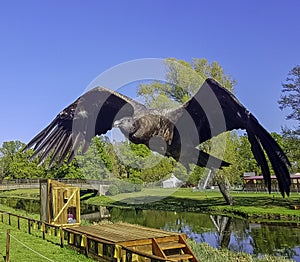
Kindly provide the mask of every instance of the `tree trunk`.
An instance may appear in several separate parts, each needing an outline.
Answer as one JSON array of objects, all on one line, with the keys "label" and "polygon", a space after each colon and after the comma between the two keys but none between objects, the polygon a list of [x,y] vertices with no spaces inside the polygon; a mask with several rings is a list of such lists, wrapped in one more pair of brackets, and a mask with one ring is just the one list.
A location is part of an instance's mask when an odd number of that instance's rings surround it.
[{"label": "tree trunk", "polygon": [[229,217],[225,217],[225,224],[221,231],[219,232],[220,236],[220,244],[221,248],[228,248],[230,243],[230,239],[231,233],[230,229],[232,220],[233,219]]},{"label": "tree trunk", "polygon": [[231,196],[230,195],[229,191],[226,187],[226,183],[225,185],[224,181],[217,181],[217,183],[219,187],[220,191],[222,194],[225,200],[228,205],[233,205],[233,200]]},{"label": "tree trunk", "polygon": [[221,248],[227,248],[229,247],[231,232],[230,230],[231,226],[232,219],[230,217],[218,216],[220,215],[215,216],[211,215],[210,218],[215,226],[219,234],[219,243]]},{"label": "tree trunk", "polygon": [[[222,194],[225,200],[228,205],[232,205],[235,203],[230,195],[229,189],[230,185],[228,181],[224,176],[218,175],[216,177],[216,181],[220,191]],[[211,171],[214,173],[214,170]]]}]

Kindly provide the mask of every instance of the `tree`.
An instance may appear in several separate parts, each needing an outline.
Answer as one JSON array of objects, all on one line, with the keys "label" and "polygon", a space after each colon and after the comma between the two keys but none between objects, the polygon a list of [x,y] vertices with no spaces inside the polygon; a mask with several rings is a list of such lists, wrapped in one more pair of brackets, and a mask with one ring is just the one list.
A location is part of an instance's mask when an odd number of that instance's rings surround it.
[{"label": "tree", "polygon": [[131,180],[136,179],[141,180],[146,183],[155,183],[167,177],[171,172],[180,179],[185,180],[187,179],[186,171],[184,167],[173,159],[165,158],[157,153],[153,153],[149,148],[142,144],[135,144],[128,141],[124,141],[115,144],[115,149],[119,158],[119,164],[123,164],[126,172],[126,177]]},{"label": "tree", "polygon": [[[289,109],[290,111],[286,117],[286,119],[291,120],[296,120],[298,123],[298,127],[294,128],[293,133],[298,136],[300,136],[300,66],[298,65],[297,65],[288,73],[288,77],[286,78],[286,82],[282,84],[282,94],[279,101],[278,100],[280,110],[286,109]],[[292,130],[285,129],[285,130],[290,132]]]},{"label": "tree", "polygon": [[[142,96],[145,100],[145,102],[149,107],[156,108],[174,107],[175,106],[183,103],[190,99],[199,89],[207,77],[213,77],[229,90],[233,92],[233,86],[235,85],[235,81],[231,79],[231,77],[225,74],[221,66],[216,62],[208,63],[207,59],[194,59],[191,63],[181,60],[177,60],[173,58],[170,58],[165,60],[167,68],[166,78],[167,82],[165,83],[157,81],[145,84],[141,84],[138,90],[138,95]],[[227,203],[232,205],[232,200],[227,189],[225,181],[225,175],[226,171],[220,171],[216,179],[220,189]],[[219,140],[230,142],[230,135],[226,133],[219,136]],[[211,148],[211,140],[201,144],[201,149],[205,150],[205,148]],[[193,179],[198,176],[197,172],[197,176],[193,175]],[[231,154],[227,154],[228,159]]]},{"label": "tree", "polygon": [[174,165],[166,158],[157,155],[154,157],[158,158],[156,161],[157,164],[156,165],[149,168],[145,168],[141,170],[141,179],[146,182],[149,183],[154,183],[159,181],[165,178],[172,172]]},{"label": "tree", "polygon": [[147,106],[154,108],[164,108],[167,106],[175,106],[185,102],[191,98],[199,89],[199,88],[207,77],[213,77],[229,90],[232,91],[235,84],[235,80],[231,79],[231,77],[225,74],[221,66],[216,61],[209,64],[206,59],[195,59],[190,63],[183,60],[178,60],[174,58],[167,58],[165,62],[167,69],[166,78],[168,82],[162,82],[156,81],[145,84],[141,84],[138,90],[138,94],[144,98]]},{"label": "tree", "polygon": [[25,153],[22,153],[21,150],[25,145],[25,144],[19,141],[10,141],[4,142],[0,150],[0,163],[1,179],[20,179],[39,178],[45,176],[45,171],[42,167],[38,166],[37,161],[28,161],[28,160],[32,153],[30,150]]},{"label": "tree", "polygon": [[108,179],[111,173],[112,167],[112,163],[108,154],[106,150],[106,144],[103,140],[104,138],[97,136],[93,138],[89,148],[84,155],[78,155],[76,159],[77,163],[82,175],[86,179],[94,179],[99,180]]},{"label": "tree", "polygon": [[239,136],[238,141],[238,146],[237,150],[238,160],[240,172],[242,174],[246,172],[253,172],[257,174],[261,173],[259,166],[258,166],[256,161],[251,150],[251,146],[246,134]]},{"label": "tree", "polygon": [[273,138],[276,140],[286,154],[291,164],[291,167],[289,168],[291,173],[294,173],[299,172],[300,168],[300,140],[299,136],[295,135],[294,131],[289,129],[283,129],[283,134],[281,135],[276,133],[272,133]]},{"label": "tree", "polygon": [[299,126],[291,128],[285,127],[282,128],[282,146],[288,157],[291,163],[290,172],[298,172],[300,169],[300,115],[300,65],[297,65],[289,72],[285,83],[282,84],[282,94],[278,102],[280,110],[286,109],[290,110],[286,117],[287,120],[294,120]]}]

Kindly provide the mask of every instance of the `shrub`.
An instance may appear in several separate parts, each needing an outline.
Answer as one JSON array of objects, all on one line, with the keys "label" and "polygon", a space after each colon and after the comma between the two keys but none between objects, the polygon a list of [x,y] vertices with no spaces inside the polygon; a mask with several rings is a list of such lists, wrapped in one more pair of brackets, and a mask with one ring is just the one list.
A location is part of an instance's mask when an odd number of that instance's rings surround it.
[{"label": "shrub", "polygon": [[139,179],[136,178],[132,179],[127,179],[121,180],[117,179],[112,182],[112,184],[109,189],[108,192],[109,195],[115,195],[121,193],[126,193],[137,192],[142,190],[142,181]]},{"label": "shrub", "polygon": [[141,179],[137,178],[129,178],[131,179],[127,179],[128,183],[130,183],[132,186],[131,190],[134,190],[130,192],[137,192],[142,190],[142,185],[143,181]]},{"label": "shrub", "polygon": [[119,194],[119,189],[115,184],[111,184],[113,185],[110,185],[109,190],[108,188],[107,194],[113,196]]}]

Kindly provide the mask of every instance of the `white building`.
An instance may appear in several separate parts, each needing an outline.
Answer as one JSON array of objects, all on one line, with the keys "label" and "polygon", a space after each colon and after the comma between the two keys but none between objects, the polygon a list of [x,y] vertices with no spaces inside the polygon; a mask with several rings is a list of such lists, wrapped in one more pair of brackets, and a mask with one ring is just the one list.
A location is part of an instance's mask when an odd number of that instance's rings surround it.
[{"label": "white building", "polygon": [[162,183],[162,187],[165,188],[172,188],[179,187],[184,183],[176,177],[175,176],[173,173],[170,178],[166,180],[165,179]]}]

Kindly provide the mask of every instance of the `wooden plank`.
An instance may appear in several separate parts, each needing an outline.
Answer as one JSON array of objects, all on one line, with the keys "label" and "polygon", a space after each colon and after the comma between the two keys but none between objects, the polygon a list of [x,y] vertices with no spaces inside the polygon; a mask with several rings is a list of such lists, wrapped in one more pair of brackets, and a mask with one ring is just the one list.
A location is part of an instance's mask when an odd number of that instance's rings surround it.
[{"label": "wooden plank", "polygon": [[93,235],[101,238],[108,239],[116,243],[117,242],[122,241],[127,239],[125,235],[122,235],[122,233],[116,232],[113,231],[108,228],[107,229],[103,228],[83,227],[85,228],[79,227],[81,228],[76,228],[77,230],[87,234]]},{"label": "wooden plank", "polygon": [[156,240],[159,244],[165,242],[175,241],[179,241],[179,235],[177,234],[178,235],[173,235],[160,238],[156,238]]},{"label": "wooden plank", "polygon": [[138,225],[129,224],[125,223],[117,223],[119,224],[114,224],[112,225],[126,226],[128,228],[136,228],[153,233],[156,233],[168,235],[178,235],[178,233],[172,232],[167,231],[153,228],[146,227]]},{"label": "wooden plank", "polygon": [[167,256],[167,259],[173,261],[177,261],[175,262],[179,261],[191,259],[193,258],[193,256],[189,254],[176,254],[178,255],[173,255]]},{"label": "wooden plank", "polygon": [[60,211],[54,219],[53,222],[56,222],[57,220],[65,209],[67,208],[69,204],[72,200],[72,199],[75,195],[78,189],[76,189],[68,199],[68,200],[64,205]]},{"label": "wooden plank", "polygon": [[184,249],[183,247],[183,251],[185,254],[189,254],[193,257],[189,260],[192,262],[198,262],[198,260],[188,245],[186,241],[186,237],[185,239],[184,237],[180,235],[179,238],[179,242],[185,245]]},{"label": "wooden plank", "polygon": [[[136,241],[143,240],[142,244],[152,244],[147,240],[142,239],[150,239],[154,237],[159,238],[174,236],[174,240],[178,240],[178,236],[176,233],[155,229],[149,228],[123,223],[118,223],[116,224],[109,224],[90,226],[84,226],[76,227],[76,231],[83,233],[81,234],[86,234],[104,239],[107,239],[115,243],[126,243],[126,246],[131,241]],[[162,239],[158,241],[163,241]],[[131,246],[134,244],[130,244]]]},{"label": "wooden plank", "polygon": [[155,238],[152,238],[152,251],[154,255],[161,257],[166,259],[167,258],[164,252],[162,251]]},{"label": "wooden plank", "polygon": [[108,239],[116,243],[123,242],[131,241],[150,238],[157,237],[155,238],[166,237],[171,235],[175,235],[175,233],[154,229],[122,223],[116,224],[110,224],[90,226],[83,226],[76,229],[83,233],[87,233],[95,236]]},{"label": "wooden plank", "polygon": [[184,248],[186,246],[182,243],[176,242],[161,242],[163,243],[159,243],[159,248],[160,246],[161,250],[178,249]]},{"label": "wooden plank", "polygon": [[[147,258],[150,258],[154,260],[155,261],[168,261],[170,260],[154,255],[147,254]],[[136,254],[137,254],[143,257],[144,255],[145,257],[145,253],[134,249],[129,247],[123,247],[124,249]]]},{"label": "wooden plank", "polygon": [[152,245],[152,239],[148,238],[146,239],[144,239],[134,240],[122,242],[119,242],[117,243],[123,245],[121,246],[132,247],[137,246],[148,245]]}]

